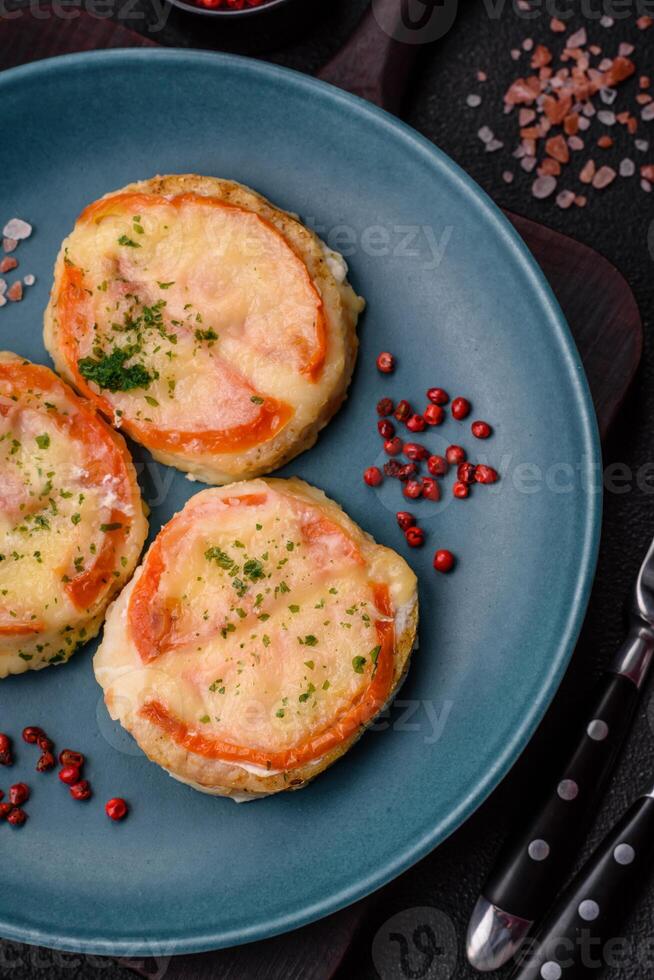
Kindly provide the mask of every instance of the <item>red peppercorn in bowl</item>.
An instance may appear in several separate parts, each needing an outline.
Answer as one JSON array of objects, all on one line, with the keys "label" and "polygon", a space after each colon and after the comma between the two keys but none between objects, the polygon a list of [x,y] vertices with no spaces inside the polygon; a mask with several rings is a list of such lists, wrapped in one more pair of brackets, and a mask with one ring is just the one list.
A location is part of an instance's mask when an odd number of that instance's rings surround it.
[{"label": "red peppercorn in bowl", "polygon": [[180,9],[190,12],[225,20],[237,20],[251,18],[257,14],[274,10],[285,6],[292,5],[292,0],[187,0],[169,0],[172,4]]}]

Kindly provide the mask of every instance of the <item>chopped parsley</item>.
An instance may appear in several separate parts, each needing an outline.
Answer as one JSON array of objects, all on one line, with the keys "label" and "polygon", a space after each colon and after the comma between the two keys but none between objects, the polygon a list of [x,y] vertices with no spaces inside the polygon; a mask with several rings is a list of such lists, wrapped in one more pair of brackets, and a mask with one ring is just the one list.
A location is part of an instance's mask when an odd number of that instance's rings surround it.
[{"label": "chopped parsley", "polygon": [[195,329],[195,336],[196,340],[201,341],[207,341],[212,342],[218,340],[218,334],[211,328],[206,329]]},{"label": "chopped parsley", "polygon": [[129,366],[125,366],[125,362],[138,352],[139,348],[130,347],[124,348],[116,347],[110,355],[99,351],[99,357],[86,357],[78,360],[78,367],[81,374],[87,381],[94,382],[98,387],[112,391],[127,391],[139,388],[147,388],[156,376],[149,373],[145,366],[139,363]]},{"label": "chopped parsley", "polygon": [[222,568],[229,571],[235,564],[233,559],[225,552],[217,546],[214,546],[207,549],[204,554],[205,559],[209,561],[214,561]]},{"label": "chopped parsley", "polygon": [[257,559],[248,559],[243,566],[243,572],[252,582],[265,578],[265,574],[262,563]]},{"label": "chopped parsley", "polygon": [[136,248],[141,248],[140,244],[129,238],[127,235],[123,234],[118,239],[118,244],[129,247]]},{"label": "chopped parsley", "polygon": [[40,449],[46,450],[50,445],[50,438],[49,434],[45,433],[36,437],[36,442]]},{"label": "chopped parsley", "polygon": [[352,661],[352,665],[355,672],[359,674],[363,673],[366,662],[366,658],[359,656],[355,656]]}]

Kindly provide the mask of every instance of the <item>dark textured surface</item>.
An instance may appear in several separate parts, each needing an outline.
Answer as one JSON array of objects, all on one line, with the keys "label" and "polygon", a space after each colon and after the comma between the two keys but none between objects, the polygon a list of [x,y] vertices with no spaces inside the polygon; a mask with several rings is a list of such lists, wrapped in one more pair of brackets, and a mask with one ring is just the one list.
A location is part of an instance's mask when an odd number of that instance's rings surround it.
[{"label": "dark textured surface", "polygon": [[[559,211],[553,203],[535,201],[529,192],[530,180],[521,174],[509,188],[500,177],[510,163],[511,124],[501,116],[501,93],[518,71],[508,52],[526,37],[549,40],[546,15],[530,22],[518,18],[508,4],[499,18],[491,19],[482,5],[463,5],[454,28],[437,45],[421,52],[421,63],[406,103],[406,118],[460,163],[501,205],[547,223],[590,244],[611,259],[626,276],[640,304],[647,334],[643,367],[632,394],[605,447],[605,465],[625,464],[631,474],[619,492],[606,492],[603,536],[597,579],[583,636],[559,695],[527,753],[486,805],[447,844],[373,898],[365,923],[339,978],[375,978],[372,951],[375,934],[391,916],[404,910],[430,905],[451,919],[457,939],[443,931],[441,968],[421,971],[427,960],[414,950],[413,975],[419,978],[477,977],[465,964],[463,944],[468,917],[486,872],[512,818],[518,814],[556,764],[557,748],[623,633],[622,604],[654,526],[654,462],[651,447],[654,434],[654,355],[650,338],[654,319],[654,260],[648,248],[649,225],[654,216],[654,198],[641,192],[634,181],[620,182],[592,201],[586,210]],[[310,24],[301,38],[264,54],[272,60],[304,71],[314,71],[341,45],[367,0],[330,4],[325,14]],[[651,778],[654,737],[646,719],[650,695],[647,691],[626,751],[589,843],[596,841]],[[0,946],[0,976],[20,980],[31,977],[80,978],[130,975],[106,961],[5,945]],[[640,980],[654,975],[654,959],[648,948],[654,944],[654,888],[650,888],[633,919],[617,966],[608,973],[611,980]],[[585,23],[591,36],[612,52],[621,39],[638,42],[640,71],[654,75],[654,29],[647,34],[637,31],[630,15],[608,31],[580,16],[571,22],[572,27]],[[203,22],[191,35],[185,34],[188,19],[175,18],[154,38],[161,43],[222,48],[238,46]],[[507,138],[507,150],[485,155],[475,132],[485,122]],[[465,107],[465,94],[476,91],[484,95],[483,106],[474,110]],[[156,21],[152,8],[143,1],[146,21],[127,22],[136,30]],[[481,86],[473,78],[477,67],[488,71],[490,80]],[[608,152],[606,160],[616,163],[622,155],[618,150]],[[393,948],[380,956],[388,964],[394,961]],[[385,967],[383,980],[402,977]],[[638,156],[641,163],[654,161],[654,153]],[[524,655],[529,656],[528,637]]]}]

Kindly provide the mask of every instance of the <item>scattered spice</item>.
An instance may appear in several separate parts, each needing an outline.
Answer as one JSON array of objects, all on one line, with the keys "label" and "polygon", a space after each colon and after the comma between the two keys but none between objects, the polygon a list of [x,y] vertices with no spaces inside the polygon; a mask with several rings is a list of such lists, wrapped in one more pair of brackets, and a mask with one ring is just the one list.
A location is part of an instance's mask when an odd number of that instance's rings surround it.
[{"label": "scattered spice", "polygon": [[383,477],[379,468],[373,465],[364,471],[364,482],[369,486],[373,487],[381,484]]},{"label": "scattered spice", "polygon": [[81,780],[70,786],[69,791],[74,800],[83,801],[88,800],[92,794],[90,783],[86,780]]},{"label": "scattered spice", "polygon": [[[383,441],[384,452],[392,457],[383,464],[383,473],[378,466],[368,467],[363,473],[364,482],[371,487],[380,486],[385,476],[402,482],[402,495],[409,500],[424,499],[437,502],[441,499],[441,486],[438,478],[445,477],[451,465],[457,467],[456,480],[453,485],[453,496],[462,499],[468,497],[472,483],[494,483],[499,477],[497,471],[489,466],[468,462],[465,448],[455,444],[448,446],[444,456],[430,453],[429,448],[421,443],[410,441],[404,442],[387,417],[391,414],[411,432],[423,432],[429,425],[442,424],[446,418],[446,408],[450,400],[447,390],[440,387],[431,387],[426,392],[429,403],[422,415],[414,412],[408,399],[401,399],[396,406],[390,398],[382,398],[377,403],[377,430]],[[395,518],[410,547],[422,547],[426,536],[413,514],[406,511],[398,511]],[[450,413],[454,421],[461,421],[468,417],[472,409],[470,400],[459,395],[451,402]],[[482,419],[471,422],[471,432],[477,439],[488,439],[492,434],[492,427]],[[420,472],[422,462],[426,462],[430,476],[423,476]],[[396,457],[404,453],[409,462],[404,464]]]},{"label": "scattered spice", "polygon": [[407,529],[416,525],[416,520],[415,516],[408,512],[404,511],[399,511],[396,515],[398,525],[402,531],[406,531]]},{"label": "scattered spice", "polygon": [[11,766],[13,763],[12,746],[11,740],[8,735],[0,732],[0,765],[7,766]]},{"label": "scattered spice", "polygon": [[192,0],[199,6],[208,9],[220,9],[237,11],[247,8],[255,8],[261,6],[266,6],[272,0]]},{"label": "scattered spice", "polygon": [[72,785],[78,782],[80,777],[80,769],[76,766],[66,766],[61,768],[58,775],[60,780],[66,784]]},{"label": "scattered spice", "polygon": [[[21,241],[26,240],[32,233],[32,226],[27,222],[19,218],[12,218],[4,224],[2,245],[5,255],[0,261],[0,274],[6,274],[15,271],[19,264],[17,259],[9,254],[15,251]],[[17,279],[8,284],[5,280],[0,279],[0,308],[7,305],[7,301],[12,302],[20,302],[23,297],[23,287],[33,285],[36,280],[33,275],[27,274],[21,279]]]},{"label": "scattered spice", "polygon": [[471,431],[474,437],[480,439],[485,439],[489,438],[492,432],[491,426],[486,421],[479,420],[472,423],[471,427]]},{"label": "scattered spice", "polygon": [[433,565],[435,570],[442,573],[447,573],[451,571],[455,564],[455,558],[451,551],[444,549],[440,549],[434,554]]},{"label": "scattered spice", "polygon": [[[611,49],[606,43],[590,43],[585,26],[571,33],[563,20],[554,17],[548,22],[551,33],[566,37],[545,39],[524,38],[520,48],[510,50],[512,60],[526,62],[524,70],[509,86],[504,95],[504,112],[512,117],[519,136],[513,154],[523,172],[537,174],[531,185],[532,196],[541,200],[553,199],[559,208],[586,207],[588,198],[574,190],[579,181],[598,191],[608,188],[619,172],[622,177],[634,176],[630,164],[597,167],[591,157],[582,158],[589,137],[600,150],[608,151],[619,145],[623,152],[628,141],[636,145],[649,142],[637,138],[639,127],[654,119],[654,100],[649,92],[651,78],[641,73],[637,80],[637,90],[623,84],[636,75],[637,43],[622,42]],[[502,147],[502,141],[487,124],[476,131],[486,151]],[[654,21],[645,15],[636,22],[640,30],[648,30]],[[606,30],[614,26],[614,19],[604,14],[598,23]],[[593,137],[585,135],[592,127],[612,128],[616,133],[599,132]],[[646,192],[651,192],[652,178],[641,174],[641,187]],[[513,169],[501,173],[507,185],[516,178]],[[527,10],[531,9],[527,0],[517,0]]]},{"label": "scattered spice", "polygon": [[415,526],[410,526],[405,533],[406,540],[410,547],[420,547],[424,545],[425,537],[425,533],[422,528]]},{"label": "scattered spice", "polygon": [[110,819],[114,821],[119,821],[125,818],[128,812],[128,806],[125,800],[121,798],[113,798],[108,801],[105,806],[105,812]]},{"label": "scattered spice", "polygon": [[6,818],[9,824],[16,827],[24,825],[27,819],[27,815],[25,811],[18,807],[14,807],[8,814]]},{"label": "scattered spice", "polygon": [[21,782],[11,786],[9,790],[9,801],[14,806],[22,806],[29,798],[30,794],[30,790],[27,784]]},{"label": "scattered spice", "polygon": [[382,352],[377,358],[377,367],[380,372],[385,373],[392,373],[395,368],[395,358],[390,352]]}]

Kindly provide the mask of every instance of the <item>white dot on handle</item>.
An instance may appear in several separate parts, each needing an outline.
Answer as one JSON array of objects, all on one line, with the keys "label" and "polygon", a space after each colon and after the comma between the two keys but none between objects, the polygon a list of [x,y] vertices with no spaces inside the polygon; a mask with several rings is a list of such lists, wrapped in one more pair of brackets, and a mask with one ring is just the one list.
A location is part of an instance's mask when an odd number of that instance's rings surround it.
[{"label": "white dot on handle", "polygon": [[600,913],[600,909],[598,904],[591,900],[586,900],[581,903],[578,910],[580,916],[584,921],[589,922],[595,921],[598,917]]},{"label": "white dot on handle", "polygon": [[546,841],[538,839],[531,842],[528,849],[529,857],[534,861],[541,862],[547,859],[550,853],[550,846]]},{"label": "white dot on handle", "polygon": [[596,719],[589,724],[587,729],[587,733],[590,738],[595,741],[602,741],[606,739],[609,733],[609,727],[604,721]]},{"label": "white dot on handle", "polygon": [[558,796],[563,800],[567,802],[573,801],[577,796],[579,792],[578,784],[573,780],[564,780],[559,783],[557,790]]},{"label": "white dot on handle", "polygon": [[635,859],[635,850],[628,844],[622,843],[617,846],[614,851],[614,858],[617,863],[623,866],[627,866],[633,863]]},{"label": "white dot on handle", "polygon": [[545,963],[541,969],[540,974],[543,980],[559,980],[562,976],[562,969],[555,961],[551,961],[546,963]]}]

